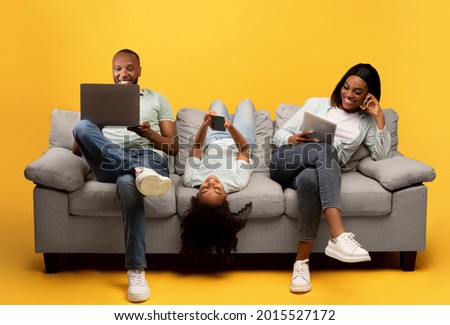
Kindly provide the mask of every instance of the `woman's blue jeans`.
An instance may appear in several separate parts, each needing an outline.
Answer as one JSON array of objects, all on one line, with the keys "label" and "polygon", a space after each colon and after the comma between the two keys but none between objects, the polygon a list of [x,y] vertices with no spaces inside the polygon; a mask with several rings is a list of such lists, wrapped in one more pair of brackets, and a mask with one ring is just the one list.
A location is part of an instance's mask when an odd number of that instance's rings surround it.
[{"label": "woman's blue jeans", "polygon": [[293,146],[289,145],[281,147],[272,155],[270,167],[270,172],[271,178],[277,182],[284,188],[291,187],[297,191],[300,212],[299,225],[299,240],[304,241],[314,241],[316,238],[321,216],[324,209],[333,207],[340,209],[341,172],[336,151],[332,145],[321,143],[307,143]]},{"label": "woman's blue jeans", "polygon": [[103,135],[100,129],[93,123],[87,120],[81,120],[74,126],[73,133],[75,140],[88,164],[99,182],[116,183],[116,188],[121,205],[125,247],[125,267],[127,270],[134,269],[145,269],[147,266],[146,260],[145,233],[145,219],[144,200],[143,195],[136,189],[134,167],[146,167],[154,170],[163,176],[169,176],[168,168],[166,159],[151,150],[140,148],[135,148],[128,150],[121,149],[119,145],[113,143]]}]

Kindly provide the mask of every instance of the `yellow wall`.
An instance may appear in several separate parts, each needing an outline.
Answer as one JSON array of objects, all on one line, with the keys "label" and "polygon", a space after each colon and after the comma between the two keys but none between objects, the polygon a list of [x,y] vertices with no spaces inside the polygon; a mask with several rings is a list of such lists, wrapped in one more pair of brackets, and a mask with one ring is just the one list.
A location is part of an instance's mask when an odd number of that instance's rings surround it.
[{"label": "yellow wall", "polygon": [[0,137],[2,153],[2,172],[0,226],[8,225],[8,218],[24,217],[24,227],[32,228],[32,184],[24,179],[23,170],[26,164],[38,158],[47,147],[51,109],[56,108],[79,110],[79,83],[84,82],[111,82],[111,56],[118,50],[125,47],[136,50],[141,56],[143,74],[139,84],[166,94],[175,111],[184,106],[206,109],[212,100],[220,97],[233,109],[244,96],[252,99],[257,108],[274,111],[280,102],[302,104],[306,98],[313,96],[328,96],[338,80],[352,64],[369,61],[379,70],[382,80],[382,106],[395,108],[400,114],[400,150],[405,154],[434,166],[438,174],[436,181],[430,184],[430,226],[438,225],[448,219],[444,214],[444,195],[449,176],[442,153],[449,151],[448,77],[450,70],[449,20],[450,0],[434,1],[385,0],[373,1],[348,0],[332,1],[291,0],[161,1],[76,0],[10,1],[2,0],[0,71],[1,112],[3,120]]}]

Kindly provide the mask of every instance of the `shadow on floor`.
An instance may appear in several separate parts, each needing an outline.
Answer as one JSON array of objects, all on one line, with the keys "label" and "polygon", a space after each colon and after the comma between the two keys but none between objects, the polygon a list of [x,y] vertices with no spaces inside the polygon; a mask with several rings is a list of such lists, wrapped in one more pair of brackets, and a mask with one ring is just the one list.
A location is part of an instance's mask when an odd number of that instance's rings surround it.
[{"label": "shadow on floor", "polygon": [[[184,257],[177,254],[148,254],[147,259],[148,269],[158,271],[170,271],[184,273],[204,273],[219,272],[235,270],[268,270],[291,271],[295,258],[295,254],[234,254],[230,259],[226,260],[216,255],[208,255],[192,257]],[[372,261],[361,263],[344,263],[331,258],[322,253],[312,253],[310,260],[310,270],[339,270],[362,269],[400,269],[399,253],[384,253],[371,253]],[[90,269],[97,270],[108,270],[112,271],[124,269],[124,254],[60,254],[59,263],[59,272]]]}]

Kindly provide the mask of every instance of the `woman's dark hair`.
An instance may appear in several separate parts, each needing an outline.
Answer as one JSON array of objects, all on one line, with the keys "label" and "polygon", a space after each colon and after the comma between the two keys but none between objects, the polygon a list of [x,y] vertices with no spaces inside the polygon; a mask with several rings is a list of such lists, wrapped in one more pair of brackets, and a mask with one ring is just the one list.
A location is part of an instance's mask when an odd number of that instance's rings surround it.
[{"label": "woman's dark hair", "polygon": [[360,63],[350,68],[347,72],[338,83],[335,88],[331,96],[331,104],[336,106],[340,106],[342,104],[341,89],[349,76],[355,75],[359,77],[365,81],[369,88],[369,92],[379,101],[381,96],[381,83],[379,75],[377,71],[373,66],[369,64]]},{"label": "woman's dark hair", "polygon": [[191,208],[185,212],[181,226],[182,254],[203,254],[214,253],[226,255],[230,254],[232,251],[236,252],[238,240],[236,235],[245,225],[253,204],[250,202],[241,210],[237,213],[230,212],[229,203],[225,200],[222,205],[213,207],[201,203],[199,199],[195,196],[191,198]]}]

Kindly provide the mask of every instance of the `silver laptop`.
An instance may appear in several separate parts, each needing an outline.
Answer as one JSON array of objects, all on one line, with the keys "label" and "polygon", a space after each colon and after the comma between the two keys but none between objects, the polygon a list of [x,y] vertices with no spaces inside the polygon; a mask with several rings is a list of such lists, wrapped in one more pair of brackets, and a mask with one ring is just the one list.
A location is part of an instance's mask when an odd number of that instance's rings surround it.
[{"label": "silver laptop", "polygon": [[329,143],[333,143],[334,138],[336,130],[336,124],[324,118],[310,112],[304,112],[304,118],[302,130],[306,131],[310,130],[315,131],[307,136],[312,137],[319,139],[320,142]]},{"label": "silver laptop", "polygon": [[100,126],[138,126],[140,123],[140,87],[136,84],[125,85],[109,84],[86,84],[80,84],[80,103],[81,119],[86,119],[91,121]]}]

